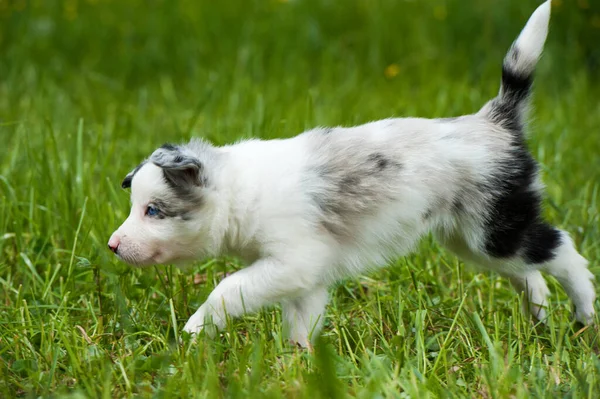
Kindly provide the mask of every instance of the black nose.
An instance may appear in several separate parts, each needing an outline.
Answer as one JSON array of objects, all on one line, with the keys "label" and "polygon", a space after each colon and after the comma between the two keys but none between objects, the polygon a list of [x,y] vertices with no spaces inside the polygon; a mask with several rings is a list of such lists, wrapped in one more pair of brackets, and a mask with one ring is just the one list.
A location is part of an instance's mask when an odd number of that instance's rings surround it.
[{"label": "black nose", "polygon": [[108,247],[113,253],[117,254],[119,245],[118,244],[113,246],[109,244]]}]

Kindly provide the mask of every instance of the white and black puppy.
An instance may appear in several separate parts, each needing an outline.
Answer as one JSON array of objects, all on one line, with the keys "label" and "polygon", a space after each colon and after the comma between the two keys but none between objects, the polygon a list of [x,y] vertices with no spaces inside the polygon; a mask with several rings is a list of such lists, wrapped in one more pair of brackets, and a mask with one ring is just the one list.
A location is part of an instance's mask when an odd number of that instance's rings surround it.
[{"label": "white and black puppy", "polygon": [[527,150],[524,131],[525,113],[534,71],[546,40],[551,8],[549,0],[536,10],[504,59],[500,93],[475,114],[449,119],[402,118],[381,120],[355,127],[317,128],[286,140],[250,140],[219,148],[197,139],[183,145],[164,145],[124,178],[123,188],[131,187],[132,206],[130,215],[112,236],[108,245],[123,261],[138,266],[185,261],[227,253],[242,256],[250,265],[224,279],[186,324],[183,330],[197,334],[209,321],[222,328],[228,315],[235,317],[281,301],[291,340],[309,346],[311,334],[319,332],[328,298],[328,287],[337,281],[388,263],[394,257],[408,254],[429,231],[464,260],[507,277],[519,292],[526,292],[529,311],[539,320],[545,319],[548,289],[541,272],[548,272],[560,282],[575,305],[577,321],[591,323],[594,313],[595,290],[586,260],[577,252],[569,235],[544,221],[540,215],[543,186],[539,179],[537,164]]}]

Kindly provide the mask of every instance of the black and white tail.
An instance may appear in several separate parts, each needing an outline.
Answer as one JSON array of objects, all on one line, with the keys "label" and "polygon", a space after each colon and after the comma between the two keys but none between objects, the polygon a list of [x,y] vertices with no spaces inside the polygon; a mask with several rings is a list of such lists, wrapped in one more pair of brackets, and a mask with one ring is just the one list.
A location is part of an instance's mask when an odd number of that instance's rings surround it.
[{"label": "black and white tail", "polygon": [[536,65],[542,53],[547,34],[551,11],[551,1],[548,0],[536,9],[506,55],[503,62],[501,87],[499,95],[481,111],[486,112],[491,120],[509,129],[521,130],[521,128],[532,84]]}]

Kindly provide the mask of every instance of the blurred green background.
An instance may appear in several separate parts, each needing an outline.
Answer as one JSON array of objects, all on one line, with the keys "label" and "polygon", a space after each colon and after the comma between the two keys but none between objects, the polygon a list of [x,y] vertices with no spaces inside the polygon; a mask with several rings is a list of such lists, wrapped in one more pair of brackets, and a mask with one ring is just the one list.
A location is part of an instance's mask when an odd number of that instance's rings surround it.
[{"label": "blurred green background", "polygon": [[[519,316],[519,300],[507,282],[496,277],[476,275],[428,239],[417,253],[370,277],[348,282],[335,289],[324,332],[324,349],[315,356],[284,346],[278,312],[265,311],[234,322],[220,339],[202,341],[199,348],[177,346],[179,329],[224,274],[242,266],[234,258],[197,263],[189,274],[170,267],[136,271],[118,262],[106,248],[107,238],[128,214],[128,194],[119,187],[122,177],[162,142],[181,142],[198,135],[221,145],[247,137],[288,137],[318,125],[351,125],[392,116],[442,117],[475,112],[498,91],[502,58],[539,2],[531,0],[339,0],[202,0],[198,1],[138,0],[0,0],[0,396],[34,396],[60,392],[89,397],[153,396],[308,397],[356,396],[361,397],[559,396],[590,397],[599,390],[598,328],[577,331],[569,324],[570,304],[552,279],[551,330],[539,332]],[[555,0],[546,52],[537,71],[531,141],[532,152],[541,163],[548,190],[547,218],[570,232],[598,276],[600,179],[600,0]]]}]

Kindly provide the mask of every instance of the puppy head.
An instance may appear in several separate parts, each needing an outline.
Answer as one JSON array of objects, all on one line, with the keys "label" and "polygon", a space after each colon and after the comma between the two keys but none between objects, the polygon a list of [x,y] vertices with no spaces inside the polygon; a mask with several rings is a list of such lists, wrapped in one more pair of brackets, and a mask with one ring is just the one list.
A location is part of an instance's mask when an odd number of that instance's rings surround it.
[{"label": "puppy head", "polygon": [[[195,259],[204,253],[203,244],[207,241],[212,211],[211,191],[205,165],[198,153],[187,146],[174,146],[166,143],[125,177],[122,183],[122,188],[131,188],[131,208],[129,216],[113,234],[108,243],[109,248],[121,259],[127,263],[136,266],[146,266],[173,262],[177,263]],[[215,151],[209,145],[202,145],[203,151]]]}]

